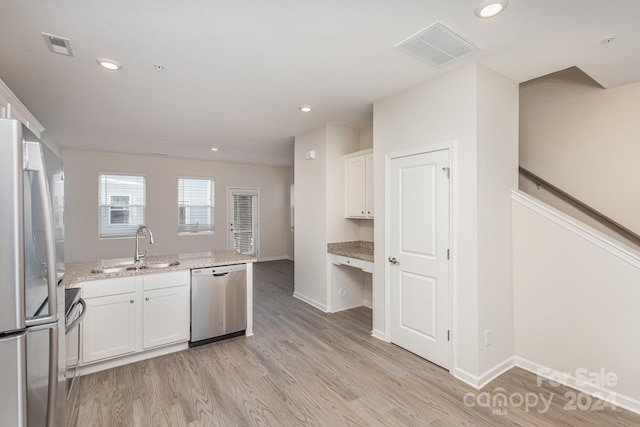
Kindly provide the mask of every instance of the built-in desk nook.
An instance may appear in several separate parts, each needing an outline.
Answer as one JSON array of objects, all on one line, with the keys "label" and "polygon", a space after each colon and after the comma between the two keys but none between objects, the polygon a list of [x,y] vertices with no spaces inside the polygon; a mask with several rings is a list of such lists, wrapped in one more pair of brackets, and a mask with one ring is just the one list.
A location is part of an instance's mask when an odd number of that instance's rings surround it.
[{"label": "built-in desk nook", "polygon": [[330,279],[329,294],[329,312],[335,312],[361,306],[372,307],[372,277],[374,261],[373,242],[354,241],[346,242],[328,243],[327,250],[330,262],[329,266],[330,270],[329,275]]}]

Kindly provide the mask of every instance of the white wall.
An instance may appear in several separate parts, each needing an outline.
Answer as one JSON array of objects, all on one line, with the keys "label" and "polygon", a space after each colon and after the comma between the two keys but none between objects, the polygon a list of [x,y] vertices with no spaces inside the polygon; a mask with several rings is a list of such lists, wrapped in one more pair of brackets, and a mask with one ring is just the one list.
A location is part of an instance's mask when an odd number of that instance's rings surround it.
[{"label": "white wall", "polygon": [[348,220],[344,218],[345,208],[344,204],[345,198],[345,173],[343,155],[359,151],[359,131],[346,126],[334,124],[326,124],[327,131],[326,148],[327,152],[326,163],[326,201],[327,217],[326,242],[352,241],[359,239],[360,231],[360,220]]},{"label": "white wall", "polygon": [[602,222],[587,213],[582,209],[560,197],[542,186],[538,186],[536,182],[524,174],[520,174],[518,189],[555,208],[607,235],[614,238],[621,243],[636,249],[640,249],[638,243],[628,238],[627,235],[621,233],[614,229],[609,227]]},{"label": "white wall", "polygon": [[[518,187],[518,106],[519,88],[516,83],[484,67],[478,67],[477,108],[477,136],[478,246],[478,329],[480,346],[479,373],[491,372],[495,365],[508,359],[514,354],[513,333],[513,304],[511,258],[511,190]],[[491,330],[491,346],[484,346],[484,335],[487,330]]]},{"label": "white wall", "polygon": [[[337,124],[327,124],[295,138],[294,149],[295,198],[296,202],[295,223],[295,241],[294,296],[307,302],[324,311],[328,310],[330,303],[328,292],[329,282],[327,248],[327,243],[331,242],[359,240],[359,224],[344,218],[344,176],[343,155],[358,150],[359,134],[357,130]],[[305,160],[305,153],[315,149],[316,159]]]},{"label": "white wall", "polygon": [[[327,302],[326,287],[327,275],[324,261],[326,257],[326,213],[324,196],[326,192],[326,129],[324,126],[296,137],[294,145],[295,217],[295,238],[294,248],[295,252],[294,279],[294,296],[301,299],[322,310],[326,310]],[[316,159],[305,160],[305,153],[315,149]]]},{"label": "white wall", "polygon": [[636,185],[640,180],[640,170],[637,166],[637,160],[640,156],[638,108],[640,101],[640,82],[604,90],[576,74],[576,69],[571,69],[521,84],[520,105],[521,126],[520,135],[520,164],[542,178],[640,235],[640,199]]},{"label": "white wall", "polygon": [[513,202],[514,297],[515,305],[515,348],[520,364],[529,369],[546,368],[576,376],[577,370],[584,369],[590,373],[599,373],[601,369],[617,375],[616,385],[603,387],[615,393],[619,404],[640,412],[640,343],[638,328],[640,321],[640,252],[630,253],[623,248],[617,248],[615,241],[562,213],[521,193],[516,193]]},{"label": "white wall", "polygon": [[[260,187],[260,259],[288,258],[289,229],[289,181],[287,168],[277,167],[205,161],[64,149],[62,155],[65,166],[65,192],[66,258],[67,262],[85,261],[134,256],[134,238],[98,239],[98,173],[105,172],[141,174],[146,176],[146,223],[154,232],[155,244],[151,246],[144,242],[142,248],[152,255],[198,252],[227,249],[227,220],[226,187]],[[181,236],[177,235],[177,180],[178,176],[210,178],[215,182],[214,234],[191,235]]]},{"label": "white wall", "polygon": [[[453,206],[452,242],[453,264],[453,299],[454,373],[473,383],[483,382],[486,369],[504,362],[504,358],[513,355],[513,335],[509,336],[509,326],[496,323],[509,318],[512,312],[511,304],[499,295],[496,300],[479,296],[482,291],[510,290],[510,233],[503,224],[493,224],[494,218],[508,221],[510,213],[508,188],[517,186],[517,114],[517,84],[479,65],[470,65],[374,104],[375,232],[375,264],[373,298],[374,332],[385,335],[385,270],[387,266],[385,249],[385,156],[394,152],[453,141],[455,152],[452,166]],[[496,331],[500,344],[490,349],[484,346],[480,336],[487,327]]]}]

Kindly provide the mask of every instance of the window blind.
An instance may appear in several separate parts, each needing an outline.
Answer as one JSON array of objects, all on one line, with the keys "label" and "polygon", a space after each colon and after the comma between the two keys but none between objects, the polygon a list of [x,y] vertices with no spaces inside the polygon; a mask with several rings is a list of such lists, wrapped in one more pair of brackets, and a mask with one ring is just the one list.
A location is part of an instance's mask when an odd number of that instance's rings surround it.
[{"label": "window blind", "polygon": [[99,195],[98,228],[100,238],[133,236],[140,225],[144,224],[146,196],[145,185],[145,177],[136,175],[99,174]]},{"label": "window blind", "polygon": [[234,218],[233,224],[234,232],[234,250],[241,253],[251,255],[255,254],[254,231],[254,201],[256,196],[253,195],[233,194]]},{"label": "window blind", "polygon": [[200,179],[178,178],[178,206],[179,210],[178,225],[178,233],[182,234],[186,233],[213,232],[214,228],[213,216],[214,184],[213,180]]}]

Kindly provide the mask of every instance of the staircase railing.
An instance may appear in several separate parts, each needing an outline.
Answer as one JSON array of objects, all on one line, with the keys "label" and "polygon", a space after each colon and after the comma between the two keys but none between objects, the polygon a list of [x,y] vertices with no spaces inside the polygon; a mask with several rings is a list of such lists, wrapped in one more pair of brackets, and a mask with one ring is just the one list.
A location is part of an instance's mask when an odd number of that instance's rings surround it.
[{"label": "staircase railing", "polygon": [[538,188],[543,187],[555,195],[590,217],[603,224],[629,240],[640,246],[640,236],[632,231],[593,208],[531,172],[520,165],[519,170],[521,174],[529,179],[536,184]]}]

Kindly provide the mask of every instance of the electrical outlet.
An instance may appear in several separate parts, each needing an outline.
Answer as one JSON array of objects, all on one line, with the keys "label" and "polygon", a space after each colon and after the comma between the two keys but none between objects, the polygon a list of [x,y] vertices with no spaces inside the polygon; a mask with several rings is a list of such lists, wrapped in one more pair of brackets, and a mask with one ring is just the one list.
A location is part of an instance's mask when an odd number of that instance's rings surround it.
[{"label": "electrical outlet", "polygon": [[487,329],[484,336],[485,346],[490,346],[491,344],[491,330],[489,329]]}]

